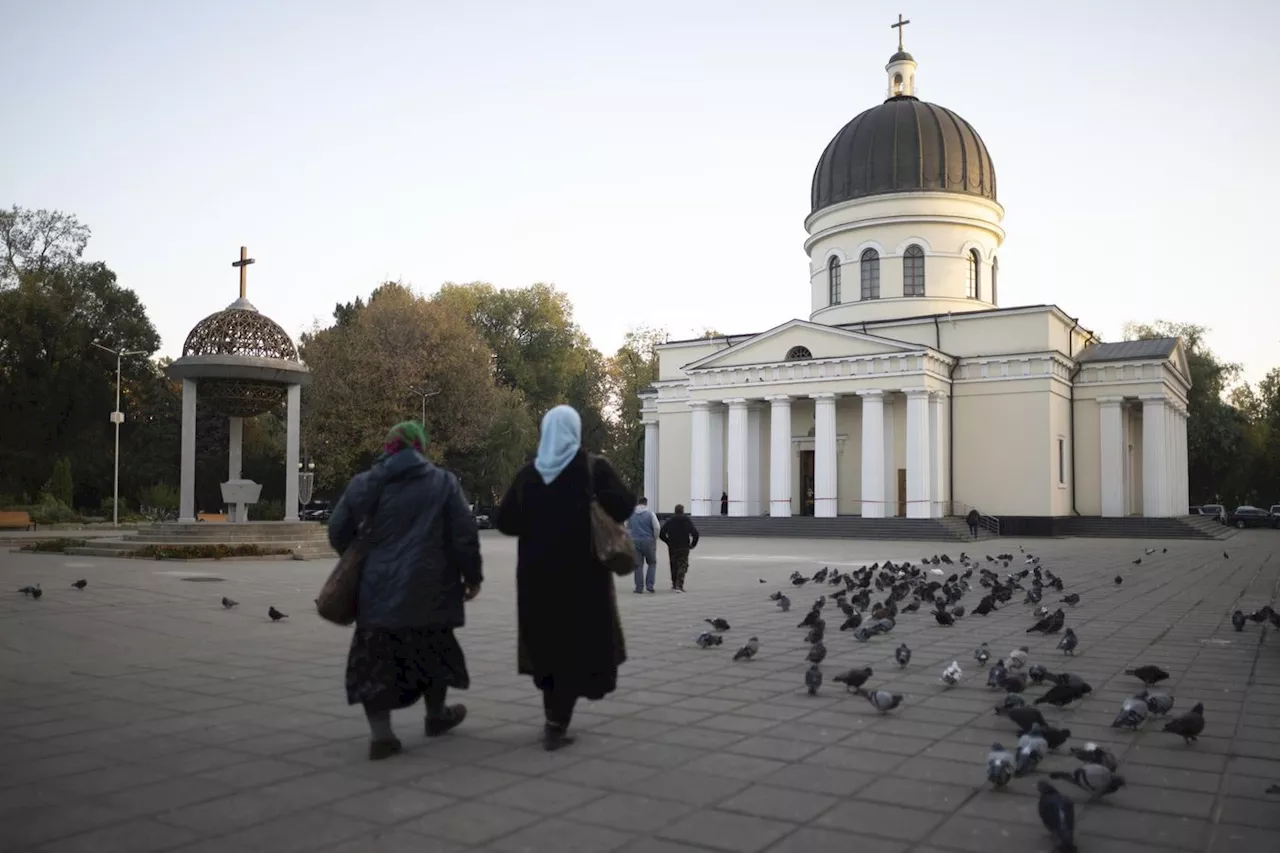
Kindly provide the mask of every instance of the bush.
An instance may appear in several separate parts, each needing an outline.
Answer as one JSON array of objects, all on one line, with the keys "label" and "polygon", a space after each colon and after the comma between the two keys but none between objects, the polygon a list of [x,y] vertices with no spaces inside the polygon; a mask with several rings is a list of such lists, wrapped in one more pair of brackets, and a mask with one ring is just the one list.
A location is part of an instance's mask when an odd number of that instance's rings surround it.
[{"label": "bush", "polygon": [[163,483],[158,483],[149,487],[145,487],[139,491],[139,505],[144,508],[165,511],[176,511],[179,507],[179,495],[177,489],[171,485]]},{"label": "bush", "polygon": [[87,541],[83,539],[60,538],[51,540],[41,540],[23,545],[19,550],[28,552],[51,553],[64,553],[70,548],[86,547]]},{"label": "bush", "polygon": [[284,502],[279,500],[264,500],[249,506],[249,516],[251,520],[264,521],[280,521],[284,514]]},{"label": "bush", "polygon": [[60,501],[51,494],[48,493],[41,495],[41,503],[37,506],[28,509],[33,522],[40,525],[78,522],[80,518],[74,510],[64,502]]},{"label": "bush", "polygon": [[252,557],[290,554],[292,550],[285,548],[265,548],[252,544],[229,545],[221,544],[175,546],[150,545],[131,552],[131,556],[158,560],[173,559],[221,559],[231,557]]},{"label": "bush", "polygon": [[54,465],[48,488],[49,494],[60,503],[68,507],[72,505],[74,488],[71,470],[71,464],[68,458],[62,457],[57,460]]}]

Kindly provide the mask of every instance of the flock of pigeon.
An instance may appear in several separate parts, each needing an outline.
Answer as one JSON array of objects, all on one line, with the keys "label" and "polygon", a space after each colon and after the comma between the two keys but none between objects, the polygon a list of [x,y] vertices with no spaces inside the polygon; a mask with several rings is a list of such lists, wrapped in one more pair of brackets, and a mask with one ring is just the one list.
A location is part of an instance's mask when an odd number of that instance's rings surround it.
[{"label": "flock of pigeon", "polygon": [[[1066,612],[1060,606],[1050,611],[1044,596],[1066,592],[1063,580],[1023,550],[1024,568],[1008,571],[1015,555],[987,556],[985,565],[961,552],[957,565],[947,554],[923,559],[920,564],[883,562],[844,573],[824,567],[810,578],[794,571],[789,581],[796,590],[808,584],[835,589],[818,596],[796,628],[807,632],[804,683],[809,695],[817,694],[825,680],[821,666],[827,656],[825,615],[831,608],[840,612],[839,632],[850,631],[861,644],[891,633],[903,615],[926,611],[940,628],[948,628],[967,615],[962,599],[977,586],[984,592],[970,615],[983,617],[1016,601],[1034,608],[1036,621],[1025,633],[1059,637],[1056,647],[1068,658],[1074,656],[1081,642],[1073,628],[1066,626]],[[1031,663],[1030,646],[1020,646],[988,667],[987,688],[1004,692],[994,711],[1017,727],[1018,739],[1012,751],[994,742],[987,758],[986,778],[997,789],[1034,772],[1045,755],[1067,743],[1072,731],[1051,725],[1037,706],[1049,705],[1061,710],[1087,697],[1093,688],[1078,675],[1067,671],[1054,673],[1041,663]],[[1162,730],[1193,744],[1206,727],[1202,703],[1171,719],[1174,696],[1152,689],[1171,675],[1150,663],[1125,671],[1143,683],[1144,689],[1125,699],[1111,726],[1135,731],[1152,719],[1166,717]],[[1047,777],[1079,787],[1093,801],[1114,793],[1126,785],[1114,755],[1101,745],[1089,743],[1069,750],[1080,763],[1072,772],[1051,772]],[[1074,851],[1075,805],[1047,779],[1038,780],[1040,818],[1062,851]],[[866,686],[875,674],[870,666],[842,671],[831,679],[861,697],[883,715],[901,706],[905,695]],[[723,617],[705,619],[711,627],[695,637],[700,648],[720,647],[731,626]],[[1231,619],[1238,632],[1248,622],[1270,621],[1280,629],[1280,616],[1268,605],[1249,615],[1237,610]],[[944,690],[962,681],[964,671],[955,659],[939,675]],[[734,661],[751,661],[760,651],[760,640],[753,635],[734,655]],[[893,654],[900,669],[908,667],[913,652],[904,641]],[[984,641],[972,653],[979,667],[987,667],[993,655]],[[769,597],[784,614],[792,608],[791,598],[783,591],[774,591]],[[1033,685],[1043,685],[1047,690],[1029,703],[1023,692]],[[1079,593],[1062,595],[1059,602],[1073,608],[1082,601]],[[947,576],[943,566],[959,569]],[[1117,575],[1113,583],[1121,586],[1124,577]]]},{"label": "flock of pigeon", "polygon": [[[44,593],[39,583],[19,588],[18,592],[29,598],[36,600],[40,599]],[[289,617],[289,615],[277,610],[274,606],[270,606],[267,614],[273,623]],[[223,596],[220,601],[223,608],[229,610],[238,606],[239,602]],[[71,589],[84,590],[88,585],[88,580],[80,579],[71,584]]]}]

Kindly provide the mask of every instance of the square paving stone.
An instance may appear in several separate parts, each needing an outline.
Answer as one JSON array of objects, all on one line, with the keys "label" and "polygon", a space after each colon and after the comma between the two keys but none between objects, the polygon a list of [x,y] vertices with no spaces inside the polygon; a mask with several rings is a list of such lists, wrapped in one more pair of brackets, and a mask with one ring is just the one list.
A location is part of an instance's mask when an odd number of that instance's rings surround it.
[{"label": "square paving stone", "polygon": [[149,853],[168,849],[195,840],[197,836],[191,831],[168,826],[150,820],[138,819],[52,842],[41,847],[42,853]]},{"label": "square paving stone", "polygon": [[482,799],[486,802],[496,803],[546,815],[554,815],[584,804],[603,795],[604,791],[577,785],[561,783],[540,778],[525,781],[486,795]]},{"label": "square paving stone", "polygon": [[685,766],[689,771],[751,781],[759,779],[783,767],[783,762],[723,752],[709,755],[690,762]]},{"label": "square paving stone", "polygon": [[410,787],[394,786],[373,791],[337,801],[327,807],[334,812],[378,824],[395,824],[454,804],[456,800],[440,795]]},{"label": "square paving stone", "polygon": [[1168,815],[1131,811],[1127,809],[1099,807],[1091,810],[1080,823],[1081,831],[1094,835],[1122,840],[1130,840],[1168,849],[1203,850],[1210,833],[1210,825],[1208,821],[1180,818]]},{"label": "square paving stone", "polygon": [[603,791],[623,791],[636,789],[639,784],[659,772],[656,768],[609,759],[588,759],[574,764],[541,778],[599,789]]},{"label": "square paving stone", "polygon": [[1003,823],[957,816],[949,819],[933,832],[929,840],[931,844],[950,850],[970,851],[970,853],[994,853],[998,851],[1018,851],[1022,853],[1053,853],[1052,839],[1041,825]]},{"label": "square paving stone", "polygon": [[943,820],[943,816],[920,809],[866,802],[857,799],[838,803],[812,823],[816,827],[831,830],[908,841],[919,841],[928,836],[929,832]]},{"label": "square paving stone", "polygon": [[236,792],[235,788],[224,783],[192,777],[179,777],[151,785],[134,788],[104,795],[102,803],[124,815],[158,814],[187,806],[220,798]]},{"label": "square paving stone", "polygon": [[495,804],[475,802],[463,802],[454,807],[431,814],[424,818],[419,831],[467,845],[477,845],[484,844],[539,821],[540,815]]},{"label": "square paving stone", "polygon": [[721,802],[716,808],[762,817],[801,823],[808,821],[825,811],[836,802],[836,798],[828,795],[765,785],[754,785]]},{"label": "square paving stone", "polygon": [[652,833],[680,819],[693,810],[691,807],[669,801],[650,798],[637,793],[614,793],[565,813],[564,817],[572,820],[615,828],[623,831],[639,833]]},{"label": "square paving stone", "polygon": [[702,807],[716,803],[747,787],[749,780],[703,774],[681,768],[675,770],[663,771],[645,780],[642,790],[648,795],[657,798]]},{"label": "square paving stone", "polygon": [[860,834],[805,827],[794,832],[768,849],[766,853],[852,853],[903,853],[909,848],[902,842],[869,837]]},{"label": "square paving stone", "polygon": [[735,853],[754,853],[765,849],[791,831],[793,826],[786,823],[714,810],[704,810],[688,817],[659,832],[659,837]]},{"label": "square paving stone", "polygon": [[747,738],[731,745],[727,749],[731,752],[749,756],[790,762],[799,761],[822,748],[819,744],[776,737],[761,736]]},{"label": "square paving stone", "polygon": [[631,834],[597,825],[591,825],[558,818],[552,818],[519,830],[490,843],[488,848],[506,853],[542,853],[553,850],[559,853],[606,853],[617,849],[633,839]]},{"label": "square paving stone", "polygon": [[789,764],[761,780],[765,784],[807,792],[828,794],[839,797],[849,797],[874,779],[870,774],[833,768],[815,764]]},{"label": "square paving stone", "polygon": [[444,795],[465,799],[475,797],[523,781],[526,777],[512,773],[481,767],[458,766],[442,771],[430,772],[410,784],[414,787]]}]

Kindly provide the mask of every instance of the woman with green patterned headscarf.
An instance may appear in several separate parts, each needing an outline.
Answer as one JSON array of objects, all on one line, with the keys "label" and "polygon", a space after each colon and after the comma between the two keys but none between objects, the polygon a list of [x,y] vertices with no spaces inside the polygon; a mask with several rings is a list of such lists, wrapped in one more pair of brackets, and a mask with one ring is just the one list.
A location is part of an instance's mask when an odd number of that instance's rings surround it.
[{"label": "woman with green patterned headscarf", "polygon": [[409,420],[391,427],[383,443],[384,454],[365,472],[353,478],[333,512],[329,527],[330,544],[341,554],[361,537],[367,552],[360,578],[356,622],[347,664],[346,689],[349,704],[362,703],[371,729],[370,759],[384,759],[402,750],[391,725],[390,711],[412,705],[422,696],[426,706],[425,735],[440,736],[460,724],[467,713],[464,705],[445,705],[448,688],[465,689],[470,685],[465,658],[453,631],[465,623],[464,602],[479,594],[482,578],[478,533],[468,500],[455,476],[424,457],[429,438],[422,425]]}]

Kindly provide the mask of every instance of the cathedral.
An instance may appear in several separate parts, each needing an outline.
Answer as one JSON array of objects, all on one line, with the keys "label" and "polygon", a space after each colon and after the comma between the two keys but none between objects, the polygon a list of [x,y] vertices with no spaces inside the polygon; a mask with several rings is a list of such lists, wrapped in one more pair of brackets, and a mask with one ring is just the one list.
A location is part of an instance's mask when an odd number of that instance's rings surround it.
[{"label": "cathedral", "polygon": [[900,39],[887,65],[887,98],[841,127],[818,158],[811,185],[811,210],[805,222],[812,313],[754,334],[667,342],[658,348],[659,378],[640,395],[645,433],[644,490],[652,507],[665,514],[681,503],[694,515],[941,518],[977,509],[982,515],[1021,520],[1020,529],[1052,531],[1054,520],[1077,516],[1170,517],[1188,513],[1186,422],[1190,375],[1179,339],[1105,343],[1057,304],[1001,306],[998,262],[1004,237],[994,161],[979,133],[960,114],[915,97],[917,64]]}]

